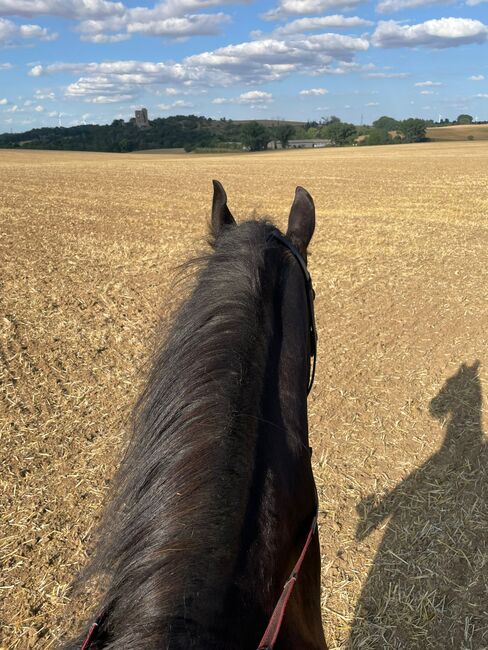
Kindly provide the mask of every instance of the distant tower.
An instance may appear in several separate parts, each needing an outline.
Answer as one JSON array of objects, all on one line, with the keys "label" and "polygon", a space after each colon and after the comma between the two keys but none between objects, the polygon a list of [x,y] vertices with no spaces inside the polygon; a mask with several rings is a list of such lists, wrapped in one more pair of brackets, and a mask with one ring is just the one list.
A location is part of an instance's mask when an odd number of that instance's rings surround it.
[{"label": "distant tower", "polygon": [[135,113],[135,117],[136,125],[140,128],[145,128],[149,127],[148,112],[146,108],[141,108],[140,110],[136,110]]}]

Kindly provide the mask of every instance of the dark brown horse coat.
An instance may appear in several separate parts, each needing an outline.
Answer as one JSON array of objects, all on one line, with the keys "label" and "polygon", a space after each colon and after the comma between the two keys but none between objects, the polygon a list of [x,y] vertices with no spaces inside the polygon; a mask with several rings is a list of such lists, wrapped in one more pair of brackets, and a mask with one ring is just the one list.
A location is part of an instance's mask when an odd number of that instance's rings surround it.
[{"label": "dark brown horse coat", "polygon": [[[104,516],[97,551],[88,573],[106,576],[106,591],[96,610],[106,613],[90,647],[123,650],[255,650],[283,586],[304,545],[316,507],[316,493],[310,460],[306,401],[310,351],[309,316],[303,273],[293,255],[270,234],[275,227],[264,221],[251,221],[236,225],[221,184],[215,181],[212,214],[212,252],[203,263],[194,291],[181,308],[165,342],[155,358],[146,387],[135,409],[133,436],[115,481],[114,496]],[[320,556],[318,538],[315,534],[286,612],[276,647],[281,650],[324,650],[320,603]],[[287,236],[304,257],[315,226],[314,202],[306,191],[298,187],[289,220]],[[81,648],[86,631],[75,641],[65,648]]]}]

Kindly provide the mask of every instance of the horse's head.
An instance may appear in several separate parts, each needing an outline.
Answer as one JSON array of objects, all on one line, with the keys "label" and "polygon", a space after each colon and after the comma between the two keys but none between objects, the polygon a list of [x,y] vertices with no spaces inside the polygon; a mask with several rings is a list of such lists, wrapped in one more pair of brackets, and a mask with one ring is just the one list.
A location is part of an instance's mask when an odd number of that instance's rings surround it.
[{"label": "horse's head", "polygon": [[457,417],[461,414],[466,414],[470,411],[480,412],[481,404],[481,387],[479,377],[479,373],[480,361],[475,361],[471,367],[463,362],[456,374],[449,378],[444,384],[436,397],[431,400],[429,407],[430,414],[437,419],[444,420],[449,414],[453,417]]},{"label": "horse's head", "polygon": [[[315,295],[312,286],[311,278],[307,268],[307,252],[315,227],[315,207],[311,195],[302,187],[298,185],[290,210],[286,237],[274,226],[268,223],[260,230],[261,241],[256,242],[256,246],[263,251],[260,281],[267,308],[266,319],[271,338],[274,338],[274,346],[279,345],[278,363],[283,366],[280,384],[287,383],[289,396],[303,398],[303,391],[296,389],[296,378],[299,386],[305,369],[308,365],[299,362],[308,361],[310,356],[315,357],[316,347],[316,334],[313,304]],[[211,231],[216,247],[223,240],[232,240],[234,230],[249,227],[249,221],[239,227],[228,206],[226,193],[221,183],[213,180],[214,189],[211,218]]]},{"label": "horse's head", "polygon": [[[315,229],[315,208],[313,200],[310,194],[303,187],[298,186],[295,193],[295,197],[291,207],[287,232],[286,235],[298,250],[302,257],[306,259],[307,249]],[[236,221],[228,207],[227,202],[227,195],[222,185],[218,180],[213,181],[214,190],[212,206],[211,225],[213,237],[217,238],[226,227],[237,226]]]}]

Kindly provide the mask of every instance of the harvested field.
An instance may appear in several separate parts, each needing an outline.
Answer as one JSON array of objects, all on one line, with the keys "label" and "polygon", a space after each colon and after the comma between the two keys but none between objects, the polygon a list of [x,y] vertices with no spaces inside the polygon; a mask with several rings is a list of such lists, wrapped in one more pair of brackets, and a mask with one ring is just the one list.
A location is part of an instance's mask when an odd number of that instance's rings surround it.
[{"label": "harvested field", "polygon": [[478,140],[488,140],[488,124],[470,124],[466,125],[453,125],[441,127],[429,127],[427,130],[427,137],[433,141],[465,141],[469,139]]},{"label": "harvested field", "polygon": [[117,462],[130,408],[138,389],[160,315],[170,315],[181,297],[174,287],[175,266],[204,248],[211,197],[211,178],[222,180],[236,218],[267,214],[284,229],[295,186],[301,183],[314,195],[318,222],[309,263],[315,286],[319,345],[316,383],[309,400],[310,426],[321,506],[320,519],[324,624],[330,649],[366,650],[383,648],[477,650],[488,647],[488,453],[483,418],[488,382],[488,142],[468,142],[283,152],[234,156],[124,155],[53,152],[0,151],[0,388],[1,526],[0,649],[52,648],[86,611],[87,603],[72,602],[68,586],[84,560],[107,486]]}]

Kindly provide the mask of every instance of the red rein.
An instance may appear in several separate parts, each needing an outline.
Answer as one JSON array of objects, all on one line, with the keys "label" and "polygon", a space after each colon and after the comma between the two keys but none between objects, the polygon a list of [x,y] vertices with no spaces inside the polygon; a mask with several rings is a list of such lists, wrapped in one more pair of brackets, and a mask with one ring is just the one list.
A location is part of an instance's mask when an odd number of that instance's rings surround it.
[{"label": "red rein", "polygon": [[257,650],[270,650],[273,648],[278,636],[281,627],[287,604],[296,582],[304,559],[313,537],[317,529],[317,513],[314,517],[307,539],[300,555],[287,581],[284,586],[280,597],[272,614],[265,632],[261,640]]},{"label": "red rein", "polygon": [[[282,592],[270,618],[268,625],[260,642],[257,650],[272,650],[277,639],[283,620],[287,604],[291,595],[296,582],[303,562],[313,537],[317,530],[317,512],[313,519],[305,544],[299,557],[288,579],[283,588]],[[105,617],[105,614],[101,614],[92,625],[86,637],[80,650],[88,650],[102,621]]]}]

